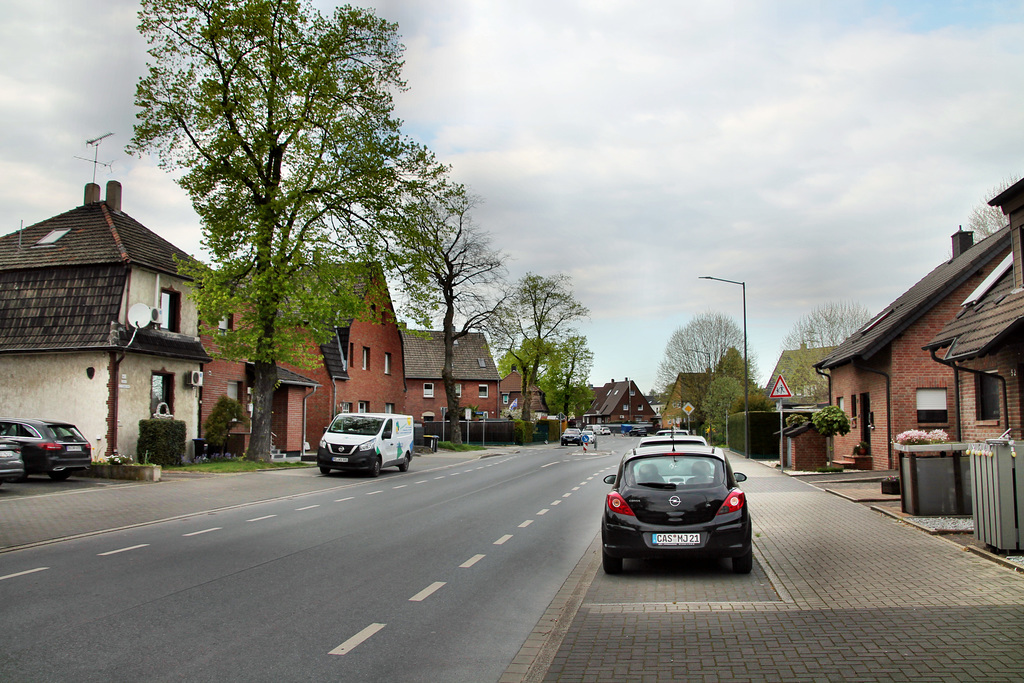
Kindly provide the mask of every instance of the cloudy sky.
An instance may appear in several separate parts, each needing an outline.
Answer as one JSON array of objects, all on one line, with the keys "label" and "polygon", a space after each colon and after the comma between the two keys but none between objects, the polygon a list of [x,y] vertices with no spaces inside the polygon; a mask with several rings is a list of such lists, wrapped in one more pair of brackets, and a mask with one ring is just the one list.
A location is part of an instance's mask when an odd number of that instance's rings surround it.
[{"label": "cloudy sky", "polygon": [[[357,2],[400,24],[410,89],[396,101],[407,132],[452,166],[454,177],[484,199],[475,219],[510,256],[510,274],[568,272],[591,317],[581,328],[595,354],[592,383],[628,377],[650,390],[669,335],[696,314],[713,309],[742,320],[741,287],[698,279],[704,275],[746,282],[748,335],[764,383],[795,320],[823,302],[852,299],[875,313],[950,255],[950,237],[996,186],[1024,170],[1024,1],[862,2],[718,0],[368,0]],[[137,31],[137,1],[12,0],[0,25],[0,192],[5,234],[78,206],[98,153],[97,182],[122,181],[125,211],[182,248],[199,254],[200,228],[186,195],[154,161],[125,154],[134,121],[133,89],[148,57]],[[96,149],[85,141],[112,132]],[[329,12],[335,4],[319,0],[316,7]]]}]

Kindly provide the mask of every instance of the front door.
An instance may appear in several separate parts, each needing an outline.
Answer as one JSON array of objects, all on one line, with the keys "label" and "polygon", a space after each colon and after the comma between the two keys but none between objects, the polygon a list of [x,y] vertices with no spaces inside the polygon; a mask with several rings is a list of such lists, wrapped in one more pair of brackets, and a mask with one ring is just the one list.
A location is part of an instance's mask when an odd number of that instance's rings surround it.
[{"label": "front door", "polygon": [[[860,395],[861,409],[861,435],[860,440],[865,442],[871,445],[872,417],[870,405],[870,393],[863,393]],[[870,455],[870,446],[869,453]]]}]

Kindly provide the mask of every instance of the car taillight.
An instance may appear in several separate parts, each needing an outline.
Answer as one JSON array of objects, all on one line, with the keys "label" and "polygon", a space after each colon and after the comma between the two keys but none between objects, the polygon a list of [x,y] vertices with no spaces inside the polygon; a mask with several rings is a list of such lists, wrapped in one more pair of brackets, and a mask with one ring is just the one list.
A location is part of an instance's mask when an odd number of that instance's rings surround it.
[{"label": "car taillight", "polygon": [[51,451],[61,450],[63,448],[60,444],[52,442],[47,442],[49,443],[44,443],[40,444],[40,448],[44,450]]},{"label": "car taillight", "polygon": [[610,511],[620,514],[631,516],[636,516],[623,497],[618,492],[612,492],[607,495],[607,506]]},{"label": "car taillight", "polygon": [[736,512],[742,509],[745,503],[745,493],[738,489],[734,489],[727,494],[725,500],[717,513],[718,515]]}]

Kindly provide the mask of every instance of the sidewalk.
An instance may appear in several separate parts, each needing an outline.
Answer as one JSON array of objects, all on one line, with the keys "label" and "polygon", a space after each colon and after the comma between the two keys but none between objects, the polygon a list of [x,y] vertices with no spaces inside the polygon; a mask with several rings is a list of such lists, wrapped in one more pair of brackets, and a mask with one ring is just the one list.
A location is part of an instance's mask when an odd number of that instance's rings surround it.
[{"label": "sidewalk", "polygon": [[725,562],[706,566],[682,566],[628,561],[624,575],[606,576],[600,570],[599,537],[591,546],[500,682],[528,681],[925,681],[970,680],[1020,681],[1024,676],[1024,577],[870,508],[753,461],[733,456],[734,469],[749,475],[743,486],[751,503],[755,532],[755,571],[749,576],[732,575]]}]

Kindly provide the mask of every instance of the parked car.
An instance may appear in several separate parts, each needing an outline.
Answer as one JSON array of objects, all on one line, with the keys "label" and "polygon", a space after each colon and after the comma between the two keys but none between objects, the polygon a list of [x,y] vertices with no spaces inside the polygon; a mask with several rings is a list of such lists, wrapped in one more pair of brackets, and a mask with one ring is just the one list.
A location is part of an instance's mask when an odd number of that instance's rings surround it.
[{"label": "parked car", "polygon": [[622,572],[624,558],[654,559],[659,558],[684,560],[699,557],[732,558],[732,571],[741,574],[750,573],[753,563],[750,514],[746,496],[737,484],[747,479],[742,473],[734,473],[722,449],[689,444],[681,447],[650,446],[633,449],[623,456],[616,474],[607,476],[604,481],[614,486],[607,495],[601,523],[603,569],[608,575]]},{"label": "parked car", "polygon": [[686,444],[708,446],[707,442],[704,437],[697,435],[684,435],[677,432],[674,434],[662,434],[659,430],[658,434],[652,436],[642,437],[636,448],[659,445],[670,446],[677,444]]},{"label": "parked car", "polygon": [[597,435],[593,430],[589,429],[584,429],[581,433],[581,437],[585,439],[587,444],[595,448],[596,448],[597,444]]},{"label": "parked car", "polygon": [[595,433],[602,436],[610,436],[611,432],[610,428],[606,425],[598,425],[594,427]]},{"label": "parked car", "polygon": [[681,435],[689,435],[690,433],[688,430],[675,428],[676,429],[664,429],[656,431],[656,435],[660,436],[680,434]]},{"label": "parked car", "polygon": [[648,432],[646,426],[634,426],[630,429],[629,434],[631,436],[638,437],[642,437],[647,436]]},{"label": "parked car", "polygon": [[24,463],[24,476],[35,474],[47,474],[52,480],[63,481],[76,472],[83,472],[89,468],[92,459],[90,443],[73,424],[49,420],[14,418],[0,418],[0,437],[16,442],[21,446],[21,456]]},{"label": "parked car", "polygon": [[569,445],[582,445],[582,432],[576,428],[567,428],[562,434],[560,440],[560,445],[564,446]]},{"label": "parked car", "polygon": [[412,416],[390,413],[343,413],[336,416],[321,438],[317,454],[317,464],[322,474],[329,475],[334,470],[362,470],[372,477],[377,477],[383,467],[397,466],[400,472],[408,472],[413,456],[414,421]]},{"label": "parked car", "polygon": [[5,439],[0,439],[0,484],[5,481],[16,481],[23,478],[25,473],[23,461],[21,455],[21,446],[17,442]]}]

